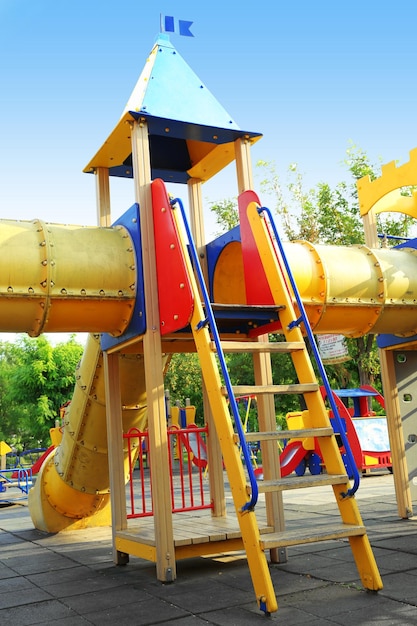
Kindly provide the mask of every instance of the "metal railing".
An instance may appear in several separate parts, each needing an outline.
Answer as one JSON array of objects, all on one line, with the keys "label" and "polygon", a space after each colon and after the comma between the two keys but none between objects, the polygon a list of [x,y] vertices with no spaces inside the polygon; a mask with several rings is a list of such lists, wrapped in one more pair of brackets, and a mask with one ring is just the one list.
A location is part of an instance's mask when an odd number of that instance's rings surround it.
[{"label": "metal railing", "polygon": [[[208,426],[200,427],[191,425],[185,428],[179,428],[173,427],[168,429],[170,482],[172,512],[175,513],[213,508],[210,496],[208,479],[206,475],[207,468],[206,441]],[[153,516],[151,469],[148,432],[133,428],[123,436],[126,443],[129,463],[129,478],[126,489],[127,503],[127,519],[133,519]]]}]

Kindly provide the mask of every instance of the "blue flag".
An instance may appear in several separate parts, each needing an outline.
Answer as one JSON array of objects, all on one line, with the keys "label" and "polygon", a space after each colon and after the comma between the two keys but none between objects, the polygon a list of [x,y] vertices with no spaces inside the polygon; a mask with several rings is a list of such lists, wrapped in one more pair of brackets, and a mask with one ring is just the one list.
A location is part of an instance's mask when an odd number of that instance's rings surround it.
[{"label": "blue flag", "polygon": [[190,29],[190,28],[193,23],[192,21],[180,20],[177,19],[172,16],[161,16],[161,32],[173,33],[178,34],[181,36],[193,37],[194,36]]}]

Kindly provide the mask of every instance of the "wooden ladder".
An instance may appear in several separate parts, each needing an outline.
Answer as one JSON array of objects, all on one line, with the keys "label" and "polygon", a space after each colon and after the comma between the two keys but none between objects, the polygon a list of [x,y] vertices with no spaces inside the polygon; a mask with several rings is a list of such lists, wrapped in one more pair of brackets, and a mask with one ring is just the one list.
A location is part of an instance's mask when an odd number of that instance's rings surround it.
[{"label": "wooden ladder", "polygon": [[[271,579],[266,551],[270,551],[272,561],[284,560],[287,546],[348,537],[364,588],[375,591],[382,588],[382,583],[370,544],[357,505],[329,416],[327,411],[293,304],[294,296],[285,276],[269,231],[259,213],[256,203],[249,203],[252,226],[277,309],[285,341],[272,343],[266,335],[265,340],[221,341],[213,311],[205,285],[197,254],[181,203],[180,207],[188,239],[190,256],[185,254],[195,304],[190,324],[201,366],[201,370],[222,452],[258,605],[267,614],[277,610],[276,596]],[[340,522],[334,525],[323,525],[313,528],[311,522],[300,530],[286,530],[283,515],[282,494],[283,490],[311,487],[331,484],[340,513]],[[318,437],[326,472],[321,475],[280,477],[277,440],[296,437]],[[276,431],[274,397],[283,394],[294,394],[304,397],[307,413],[305,427],[294,431]],[[239,352],[252,353],[254,359],[255,379],[262,380],[263,384],[232,387],[224,358],[224,352]],[[257,395],[258,402],[269,403],[269,420],[261,419],[259,432],[245,436],[236,402],[236,395]],[[264,382],[271,374],[263,357],[277,352],[288,354],[292,360],[298,381],[283,385],[274,385],[272,379]],[[262,448],[264,480],[257,482],[252,469],[247,443],[260,440]],[[267,532],[261,532],[256,515],[256,504],[259,493],[264,493],[269,503],[267,510]],[[174,210],[178,233],[184,230],[179,221],[178,211]],[[187,250],[186,238],[181,234],[183,251]]]}]

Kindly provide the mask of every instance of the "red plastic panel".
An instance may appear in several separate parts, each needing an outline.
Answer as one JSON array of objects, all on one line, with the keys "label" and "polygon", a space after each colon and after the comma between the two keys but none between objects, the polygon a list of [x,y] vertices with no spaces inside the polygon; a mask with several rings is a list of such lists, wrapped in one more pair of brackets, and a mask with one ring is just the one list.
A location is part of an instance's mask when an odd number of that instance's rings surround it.
[{"label": "red plastic panel", "polygon": [[187,326],[191,318],[194,301],[181,245],[165,185],[161,179],[157,179],[152,182],[152,197],[157,277],[158,285],[159,312],[162,336],[179,330]]},{"label": "red plastic panel", "polygon": [[258,251],[247,216],[246,209],[251,202],[255,202],[261,207],[259,199],[255,192],[248,190],[239,195],[238,202],[242,250],[245,280],[246,296],[248,304],[266,305],[273,304],[273,299]]}]

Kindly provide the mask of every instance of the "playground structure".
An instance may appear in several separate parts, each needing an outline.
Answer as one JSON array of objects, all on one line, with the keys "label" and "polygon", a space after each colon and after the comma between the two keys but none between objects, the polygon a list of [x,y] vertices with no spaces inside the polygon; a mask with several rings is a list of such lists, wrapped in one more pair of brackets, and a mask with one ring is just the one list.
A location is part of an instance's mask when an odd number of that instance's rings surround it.
[{"label": "playground structure", "polygon": [[392,462],[386,417],[385,415],[378,415],[372,409],[369,403],[373,398],[381,408],[385,410],[385,401],[381,394],[371,386],[366,386],[356,389],[333,390],[341,415],[346,421],[347,429],[352,431],[351,440],[351,445],[354,457],[357,461],[357,468],[366,473],[372,469],[381,469],[386,468],[392,472]]},{"label": "playground structure", "polygon": [[[112,523],[115,564],[127,564],[130,554],[155,562],[158,580],[175,581],[177,559],[245,549],[258,605],[266,614],[278,609],[265,554],[273,561],[285,560],[287,546],[347,537],[365,589],[378,590],[383,586],[354,496],[358,477],[350,481],[335,436],[344,436],[340,424],[333,430],[304,340],[313,333],[335,332],[354,337],[367,332],[396,335],[402,351],[413,347],[407,338],[417,333],[417,260],[412,244],[401,250],[378,249],[377,242],[357,247],[315,246],[307,242],[281,244],[272,221],[254,192],[249,147],[262,136],[239,128],[180,57],[166,36],[159,37],[116,127],[85,169],[96,177],[98,228],[0,220],[1,287],[0,331],[29,333],[82,331],[91,333],[77,372],[74,396],[65,413],[62,440],[44,462],[28,501],[35,527],[49,533]],[[196,351],[199,355],[205,391],[210,512],[201,523],[184,523],[183,513],[173,515],[170,484],[169,449],[163,374],[170,354]],[[205,244],[201,185],[235,161],[241,226],[210,243]],[[322,484],[332,487],[341,522],[325,529],[286,531],[282,491]],[[134,526],[127,517],[125,484],[141,446],[128,447],[124,435],[132,431],[147,432],[153,508],[150,523]],[[384,360],[384,385],[400,515],[411,510],[409,479],[404,461],[401,418],[392,361]],[[319,438],[327,475],[298,478],[280,476],[277,440],[296,436]],[[309,415],[302,430],[276,432],[274,396],[290,392],[304,397]],[[256,385],[231,388],[225,368],[222,382],[215,354],[224,366],[223,351],[252,353]],[[112,224],[110,207],[110,175],[134,179],[135,204]],[[260,431],[243,437],[236,416],[234,395],[257,393]],[[278,387],[271,379],[270,355],[275,351],[285,352],[293,361],[298,380]],[[264,480],[258,484],[249,470],[250,458],[240,458],[247,442],[261,440]],[[359,189],[367,237],[374,236],[372,217],[375,183],[360,182]],[[172,203],[163,182],[187,184],[190,226],[178,199]],[[223,462],[230,484],[237,520],[226,519]],[[417,183],[411,175],[405,183],[401,168],[393,168],[388,188]],[[265,523],[257,516],[258,492],[264,494]],[[283,342],[268,342],[270,332],[283,334]]]},{"label": "playground structure", "polygon": [[12,451],[9,445],[4,441],[0,441],[0,501],[9,500],[9,496],[5,496],[9,489],[13,488],[17,488],[18,496],[14,495],[12,499],[16,500],[22,497],[26,497],[32,484],[32,472],[31,468],[20,468],[16,471],[6,468],[6,455]]},{"label": "playground structure", "polygon": [[[367,403],[371,398],[375,398],[380,407],[385,408],[384,399],[378,391],[369,385],[356,389],[346,389],[332,390],[333,397],[340,416],[344,424],[347,438],[354,458],[355,464],[359,471],[366,472],[375,469],[387,468],[392,472],[392,463],[387,425],[386,416],[377,416]],[[323,470],[323,462],[318,442],[313,437],[295,438],[288,441],[280,457],[281,475],[285,476],[294,471],[299,476],[303,476],[307,468],[311,474],[320,474]],[[305,428],[304,417],[308,418],[308,412],[300,411],[287,414],[287,420],[290,430]],[[342,446],[341,453],[344,459],[345,451]],[[323,397],[326,398],[326,391],[322,388]],[[330,409],[330,419],[333,420],[333,413]]]}]

